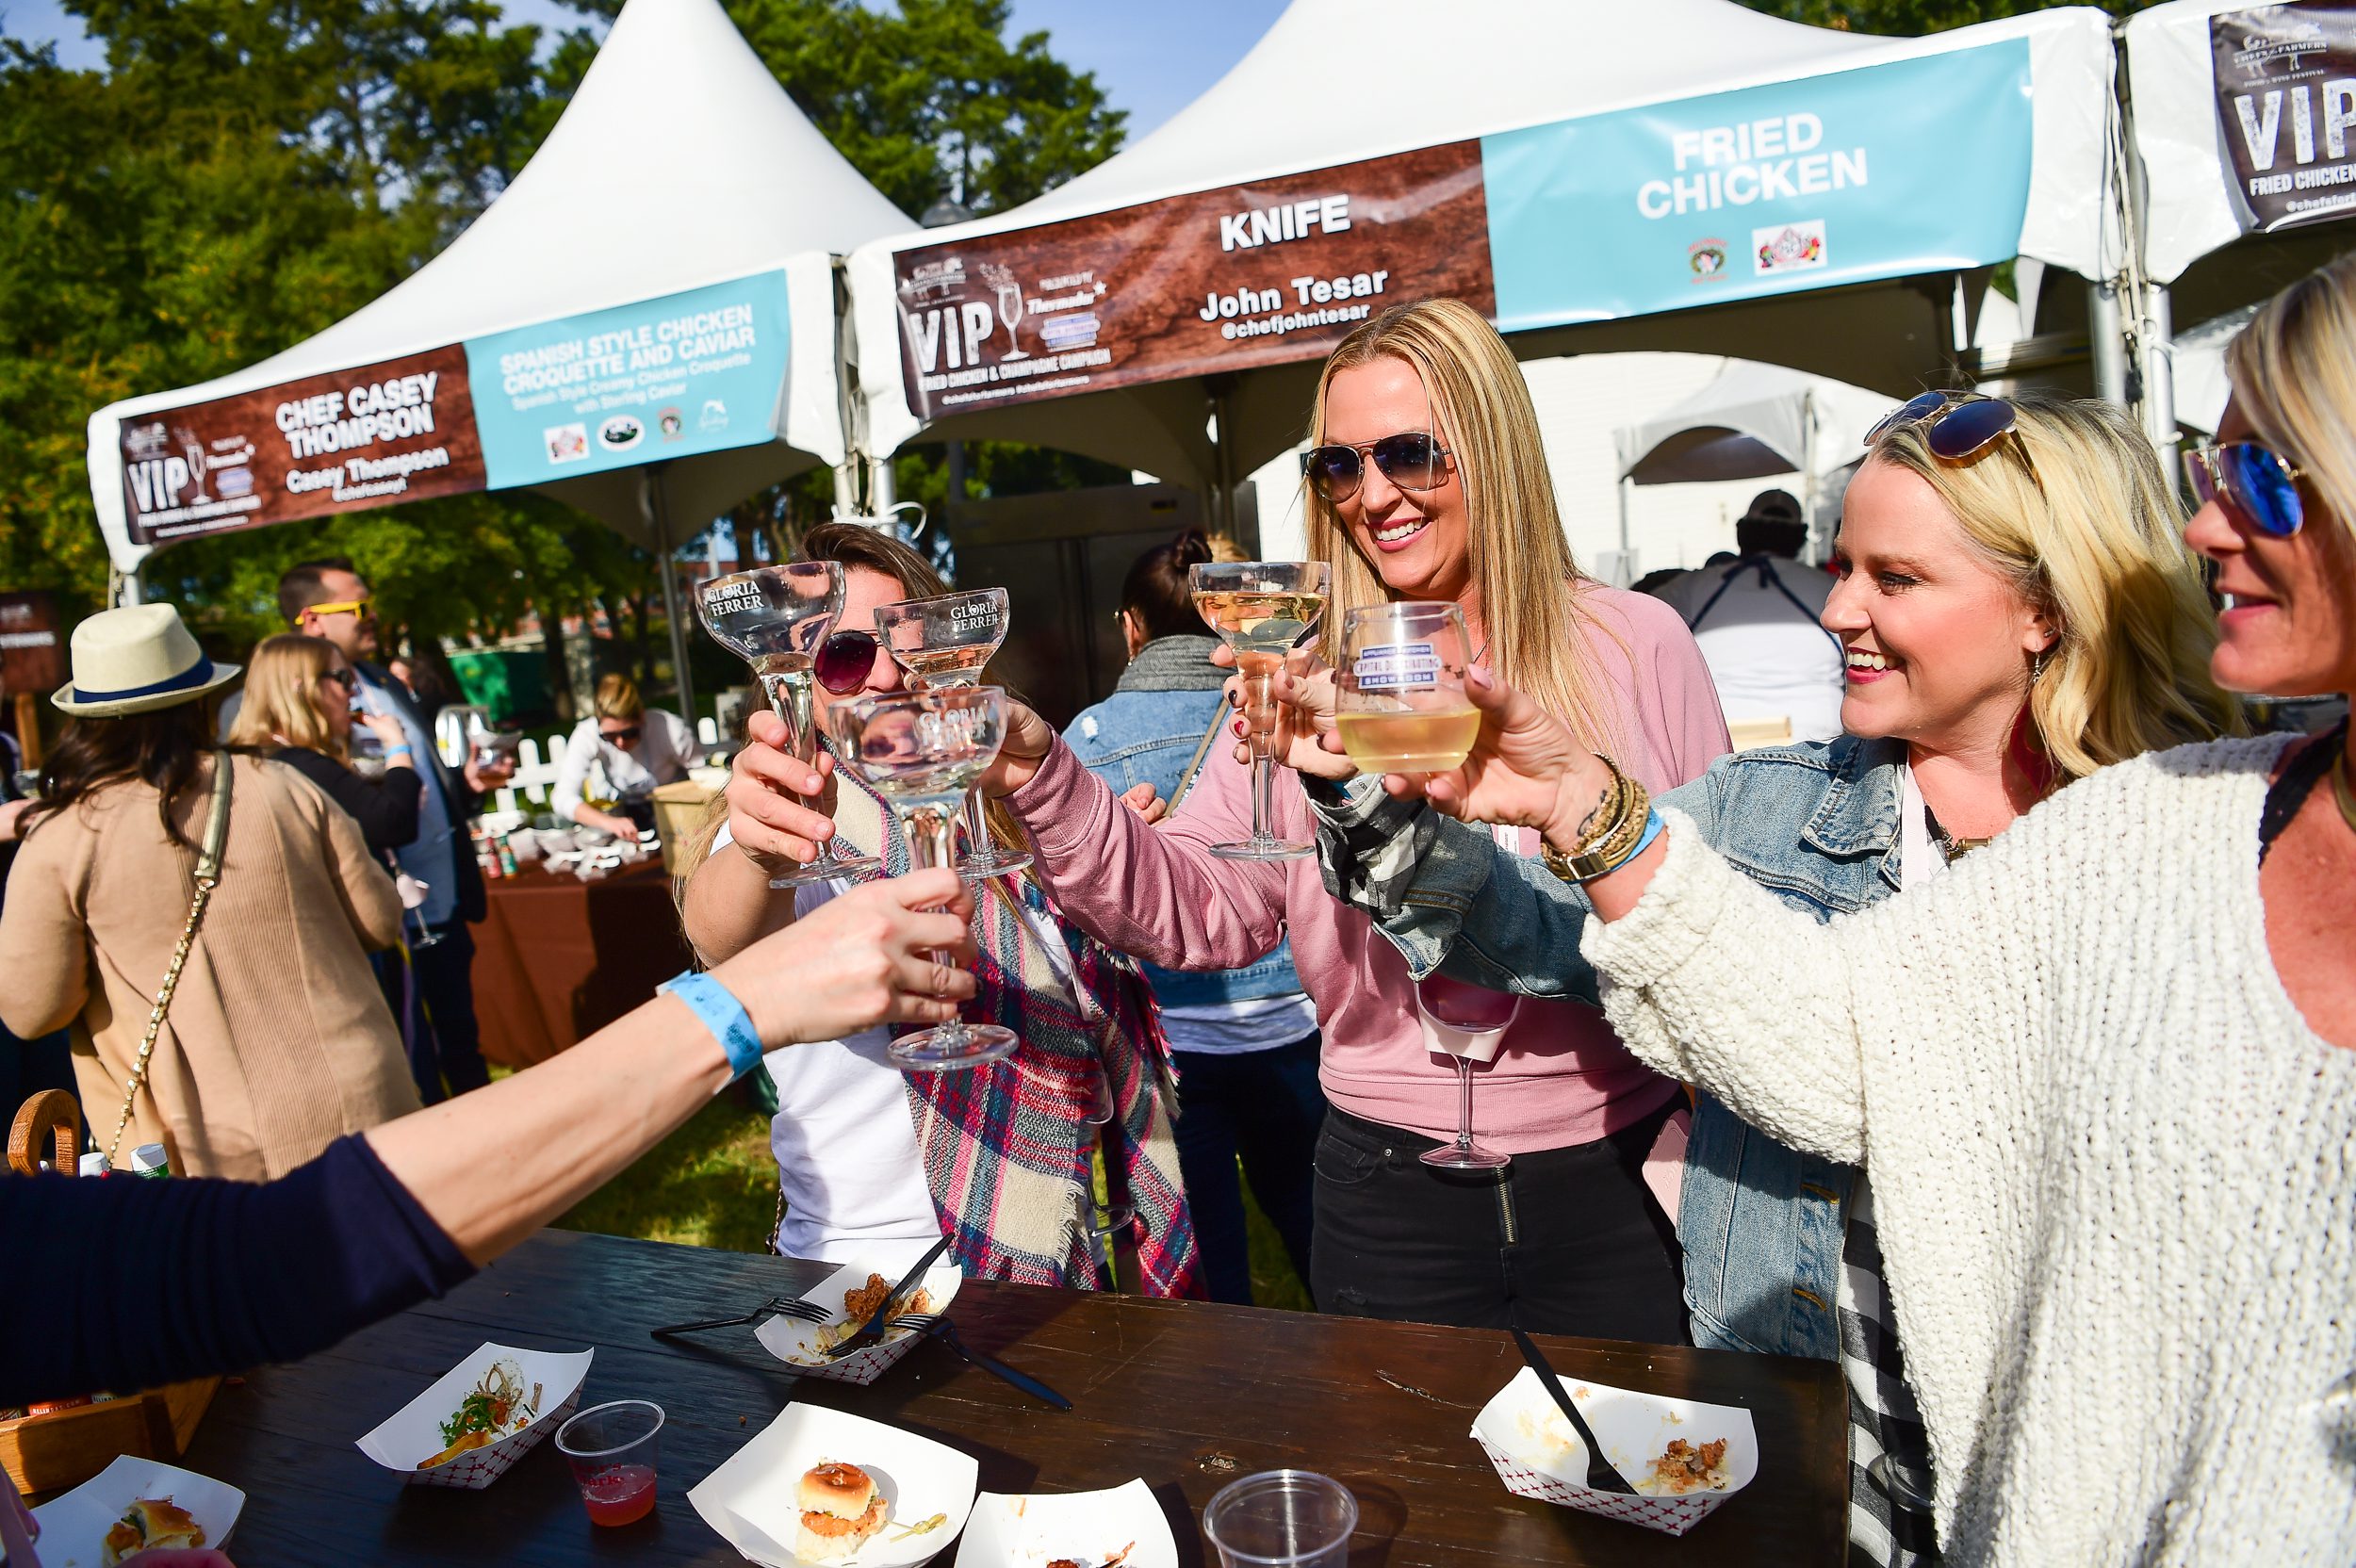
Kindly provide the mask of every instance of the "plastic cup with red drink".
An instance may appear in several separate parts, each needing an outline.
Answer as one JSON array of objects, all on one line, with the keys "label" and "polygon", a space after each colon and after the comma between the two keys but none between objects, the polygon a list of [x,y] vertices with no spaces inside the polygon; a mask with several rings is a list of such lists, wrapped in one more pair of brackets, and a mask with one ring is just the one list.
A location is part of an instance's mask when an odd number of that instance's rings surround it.
[{"label": "plastic cup with red drink", "polygon": [[555,1445],[570,1465],[593,1525],[622,1526],[637,1522],[654,1510],[656,1497],[658,1435],[665,1416],[661,1407],[646,1400],[620,1400],[601,1404],[575,1414],[556,1432]]}]

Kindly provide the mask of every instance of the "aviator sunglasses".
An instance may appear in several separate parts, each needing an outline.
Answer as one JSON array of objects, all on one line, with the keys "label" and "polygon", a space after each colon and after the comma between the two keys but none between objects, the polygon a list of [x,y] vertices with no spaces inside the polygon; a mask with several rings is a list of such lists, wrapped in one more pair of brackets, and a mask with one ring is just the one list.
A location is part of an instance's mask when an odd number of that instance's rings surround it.
[{"label": "aviator sunglasses", "polygon": [[881,644],[875,633],[863,630],[847,629],[835,631],[824,642],[813,662],[813,673],[820,685],[834,695],[846,695],[859,691],[866,681]]},{"label": "aviator sunglasses", "polygon": [[1353,445],[1332,444],[1317,446],[1302,455],[1302,472],[1320,497],[1333,505],[1346,502],[1357,494],[1364,481],[1364,457],[1369,457],[1386,480],[1402,492],[1423,492],[1444,483],[1448,450],[1429,433],[1411,432],[1392,434],[1368,443]]},{"label": "aviator sunglasses", "polygon": [[1924,443],[1935,457],[1946,462],[1961,462],[1976,455],[2017,426],[2014,405],[2003,399],[1928,391],[1918,395],[1887,415],[1869,431],[1864,443],[1869,449],[1890,432],[1903,425],[1921,424]]},{"label": "aviator sunglasses", "polygon": [[2269,536],[2285,539],[2299,532],[2304,521],[2303,500],[2297,484],[2305,475],[2278,453],[2253,441],[2195,447],[2182,454],[2187,484],[2201,506],[2215,501]]}]

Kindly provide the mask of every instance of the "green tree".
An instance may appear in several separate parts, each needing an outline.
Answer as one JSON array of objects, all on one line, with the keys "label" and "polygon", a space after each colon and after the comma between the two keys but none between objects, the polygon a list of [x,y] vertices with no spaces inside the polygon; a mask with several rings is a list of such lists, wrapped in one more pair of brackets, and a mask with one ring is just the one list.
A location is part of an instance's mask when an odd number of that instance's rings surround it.
[{"label": "green tree", "polygon": [[[1751,8],[1793,21],[1840,30],[1886,35],[1917,36],[2069,4],[2083,4],[2086,0],[1741,0]],[[2157,5],[2160,0],[2103,0],[2103,8],[2118,16]]]}]

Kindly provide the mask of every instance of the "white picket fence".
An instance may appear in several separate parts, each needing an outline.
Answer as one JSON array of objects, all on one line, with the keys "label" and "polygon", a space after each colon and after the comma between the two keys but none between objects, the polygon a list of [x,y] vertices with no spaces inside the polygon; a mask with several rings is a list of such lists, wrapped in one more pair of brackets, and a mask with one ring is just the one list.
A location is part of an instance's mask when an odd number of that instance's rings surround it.
[{"label": "white picket fence", "polygon": [[[509,783],[493,793],[490,808],[503,812],[520,810],[530,812],[552,810],[552,791],[570,732],[557,731],[540,738],[525,735],[520,743],[516,771]],[[436,719],[435,743],[446,764],[456,769],[466,757],[466,712],[462,710],[445,710]],[[712,718],[699,718],[695,726],[698,743],[708,751],[720,745],[719,730]]]}]

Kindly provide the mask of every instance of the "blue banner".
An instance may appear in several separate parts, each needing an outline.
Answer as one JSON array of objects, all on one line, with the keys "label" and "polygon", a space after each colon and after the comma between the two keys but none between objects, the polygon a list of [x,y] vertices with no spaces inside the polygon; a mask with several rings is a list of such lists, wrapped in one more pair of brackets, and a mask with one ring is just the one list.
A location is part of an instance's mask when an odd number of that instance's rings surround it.
[{"label": "blue banner", "polygon": [[494,489],[542,482],[764,442],[776,434],[790,357],[787,276],[778,270],[586,315],[557,319],[465,342],[488,486]]},{"label": "blue banner", "polygon": [[2029,45],[2025,40],[1594,116],[1483,138],[1482,154],[1498,327],[1505,332],[1693,307],[1717,302],[1992,264],[2016,255],[2028,197],[2033,137]]}]

